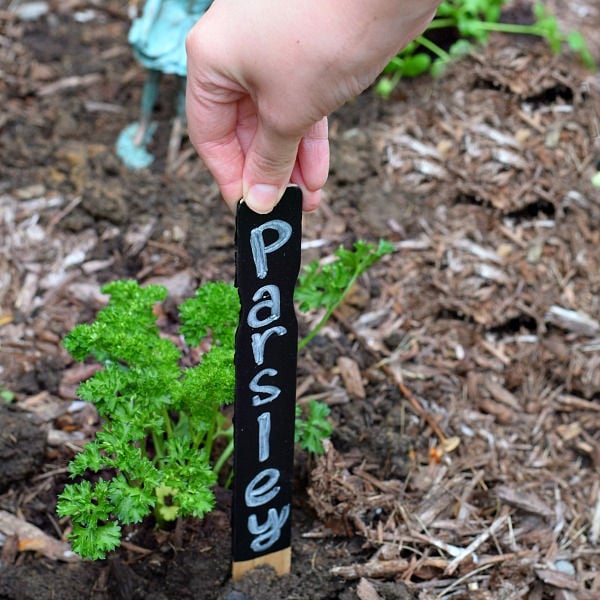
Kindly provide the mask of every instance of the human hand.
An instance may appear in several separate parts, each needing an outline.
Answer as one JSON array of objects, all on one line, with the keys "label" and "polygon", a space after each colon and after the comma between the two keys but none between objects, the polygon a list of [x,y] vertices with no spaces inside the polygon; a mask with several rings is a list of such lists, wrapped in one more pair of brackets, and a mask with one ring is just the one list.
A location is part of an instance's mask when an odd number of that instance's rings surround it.
[{"label": "human hand", "polygon": [[187,38],[188,70],[186,101],[189,138],[217,182],[224,199],[233,210],[242,197],[255,212],[268,213],[279,200],[290,181],[303,189],[303,210],[316,209],[328,174],[329,154],[326,116],[370,85],[390,59],[405,45],[424,30],[433,17],[440,0],[304,0],[300,3],[280,0],[215,0],[207,12],[192,29]]}]

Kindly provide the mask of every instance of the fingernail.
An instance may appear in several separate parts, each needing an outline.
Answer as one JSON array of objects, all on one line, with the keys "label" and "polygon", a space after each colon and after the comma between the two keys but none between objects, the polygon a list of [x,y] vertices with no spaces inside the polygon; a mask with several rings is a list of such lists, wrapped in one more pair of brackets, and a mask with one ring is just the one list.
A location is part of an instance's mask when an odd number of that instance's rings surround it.
[{"label": "fingernail", "polygon": [[271,211],[280,199],[280,194],[279,189],[275,186],[267,184],[254,184],[249,190],[245,200],[248,206],[255,212],[261,214],[265,214],[271,212]]}]

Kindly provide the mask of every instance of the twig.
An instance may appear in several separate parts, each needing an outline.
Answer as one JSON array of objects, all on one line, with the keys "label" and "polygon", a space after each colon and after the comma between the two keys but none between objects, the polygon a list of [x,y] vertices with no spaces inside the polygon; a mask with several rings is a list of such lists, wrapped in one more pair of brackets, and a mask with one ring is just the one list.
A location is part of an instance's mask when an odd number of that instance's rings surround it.
[{"label": "twig", "polygon": [[34,482],[40,481],[64,473],[69,472],[69,467],[63,467],[59,468],[39,474],[31,478],[31,481]]},{"label": "twig", "polygon": [[187,148],[181,151],[176,158],[173,159],[173,161],[168,170],[168,174],[174,175],[178,173],[180,168],[192,157],[196,154],[195,148],[191,147],[192,148]]},{"label": "twig", "polygon": [[590,531],[590,541],[592,545],[596,545],[599,539],[600,535],[600,488],[597,493],[596,503]]},{"label": "twig", "polygon": [[149,239],[146,244],[150,247],[156,248],[172,254],[186,261],[191,262],[191,258],[188,252],[176,245],[171,243],[162,242]]},{"label": "twig", "polygon": [[171,174],[175,173],[179,165],[175,164],[181,148],[181,143],[183,132],[183,125],[181,117],[177,116],[173,121],[170,138],[169,139],[167,152],[166,169],[167,174]]},{"label": "twig", "polygon": [[505,512],[493,522],[488,529],[484,531],[478,536],[457,556],[449,563],[444,573],[447,575],[452,575],[459,565],[463,561],[485,542],[488,538],[496,534],[500,529],[504,527],[508,520],[509,514]]},{"label": "twig", "polygon": [[46,230],[46,234],[49,235],[51,234],[54,228],[62,219],[76,208],[80,204],[82,200],[82,196],[77,196],[70,201],[67,206],[53,215],[50,219],[47,226]]},{"label": "twig", "polygon": [[81,76],[69,76],[50,83],[43,86],[36,92],[38,96],[42,97],[54,94],[62,91],[80,87],[86,87],[98,82],[101,81],[102,77],[100,73],[92,73]]},{"label": "twig", "polygon": [[557,399],[558,402],[563,405],[570,408],[582,410],[588,410],[593,411],[600,412],[600,404],[596,402],[588,401],[578,397],[572,395],[566,394],[561,394]]},{"label": "twig", "polygon": [[457,521],[466,521],[469,515],[469,510],[467,509],[468,501],[472,494],[476,486],[480,484],[484,476],[484,471],[482,470],[476,472],[470,481],[465,486],[458,500],[458,509],[456,517]]},{"label": "twig", "polygon": [[[379,578],[388,578],[403,572],[410,568],[410,562],[402,558],[394,560],[378,561],[371,561],[364,564],[356,564],[345,566],[334,567],[329,571],[332,575],[349,579],[357,579],[362,577]],[[446,565],[447,561],[438,557],[424,558],[417,561],[418,568],[427,567],[431,567],[441,569]],[[485,568],[489,567],[486,564]]]},{"label": "twig", "polygon": [[461,555],[464,549],[448,543],[428,535],[422,534],[411,530],[410,534],[411,538],[418,541],[427,543],[434,546],[447,553],[451,556],[455,558]]},{"label": "twig", "polygon": [[524,558],[528,558],[533,559],[537,557],[537,553],[533,551],[529,550],[522,550],[499,555],[490,556],[482,557],[479,562],[479,566],[489,565],[516,559]]},{"label": "twig", "polygon": [[447,447],[449,439],[443,432],[435,420],[421,405],[412,393],[397,376],[391,368],[387,364],[383,363],[378,365],[381,370],[392,379],[402,394],[417,413],[428,425],[439,439],[443,447]]},{"label": "twig", "polygon": [[486,564],[479,567],[461,577],[456,580],[436,596],[436,600],[441,600],[445,596],[451,591],[460,585],[465,581],[471,578],[475,575],[483,571],[488,569],[494,565],[490,563],[491,564]]},{"label": "twig", "polygon": [[152,550],[144,548],[130,542],[125,541],[121,541],[121,546],[126,549],[132,552],[146,556],[152,554]]}]

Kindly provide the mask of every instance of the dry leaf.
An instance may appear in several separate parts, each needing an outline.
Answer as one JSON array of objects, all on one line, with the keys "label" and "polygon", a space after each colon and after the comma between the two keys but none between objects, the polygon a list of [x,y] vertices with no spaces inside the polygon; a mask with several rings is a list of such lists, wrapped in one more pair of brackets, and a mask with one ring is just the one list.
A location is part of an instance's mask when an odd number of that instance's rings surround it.
[{"label": "dry leaf", "polygon": [[67,543],[51,537],[35,526],[24,520],[4,510],[0,510],[0,532],[7,536],[16,536],[18,539],[18,549],[20,552],[27,551],[36,551],[51,559],[67,562],[74,562],[80,560]]}]

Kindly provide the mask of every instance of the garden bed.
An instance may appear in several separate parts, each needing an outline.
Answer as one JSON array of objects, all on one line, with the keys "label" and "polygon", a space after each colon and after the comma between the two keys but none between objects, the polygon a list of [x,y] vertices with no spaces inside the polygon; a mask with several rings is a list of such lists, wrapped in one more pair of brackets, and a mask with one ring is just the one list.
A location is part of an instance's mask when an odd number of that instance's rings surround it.
[{"label": "garden bed", "polygon": [[[60,342],[78,322],[90,322],[105,302],[100,286],[119,277],[166,285],[171,295],[159,315],[164,329],[175,331],[175,306],[204,281],[233,280],[233,221],[206,171],[185,142],[174,173],[164,173],[176,82],[166,78],[162,85],[154,166],[138,173],[122,168],[112,149],[120,129],[136,118],[144,73],[131,56],[126,37],[128,22],[121,2],[57,2],[38,20],[22,21],[0,8],[0,148],[0,391],[6,401],[0,411],[0,598],[155,598],[292,599],[361,598],[597,598],[600,593],[600,194],[590,180],[599,167],[600,80],[567,54],[554,56],[542,42],[497,36],[488,47],[454,65],[443,79],[404,82],[387,102],[367,92],[331,117],[332,165],[322,208],[304,218],[303,262],[326,256],[358,239],[391,241],[396,248],[363,277],[327,328],[300,354],[298,374],[298,402],[316,398],[330,405],[334,431],[323,458],[297,451],[291,574],[280,579],[266,568],[250,573],[235,584],[230,581],[229,490],[217,487],[217,507],[204,521],[185,520],[164,531],[149,521],[129,528],[122,548],[103,561],[87,562],[73,557],[64,541],[70,522],[55,515],[56,497],[68,480],[66,464],[99,427],[94,408],[76,401],[75,387],[98,367],[73,363]],[[567,26],[598,32],[600,15],[596,6],[579,2]]]}]

